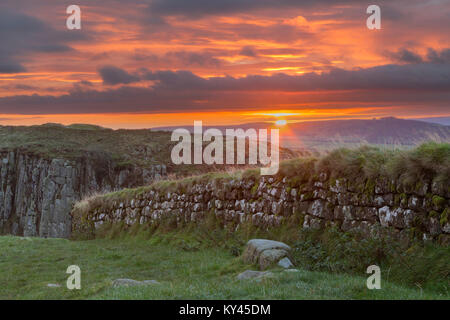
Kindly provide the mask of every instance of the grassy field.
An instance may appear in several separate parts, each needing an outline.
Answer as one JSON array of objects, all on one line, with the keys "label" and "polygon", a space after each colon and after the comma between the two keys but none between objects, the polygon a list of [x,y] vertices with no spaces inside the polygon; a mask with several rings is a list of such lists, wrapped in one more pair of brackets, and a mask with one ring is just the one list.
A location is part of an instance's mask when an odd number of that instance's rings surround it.
[{"label": "grassy field", "polygon": [[[23,238],[7,236],[0,238],[2,253],[0,257],[0,299],[449,299],[450,295],[384,281],[382,272],[382,290],[367,290],[366,285],[366,277],[365,273],[349,275],[330,272],[310,271],[299,267],[299,272],[285,272],[274,268],[275,278],[258,282],[247,280],[242,281],[235,279],[239,273],[248,269],[256,270],[255,266],[245,265],[233,250],[223,246],[189,241],[186,237],[173,233],[144,238],[140,237],[123,237],[116,239],[99,239],[87,241],[74,241],[59,239]],[[82,290],[71,290],[66,289],[67,267],[76,264],[81,268]],[[161,284],[142,287],[128,287],[112,288],[111,283],[116,278],[131,278],[137,280],[157,280]],[[47,287],[49,283],[62,285],[57,288]]]}]

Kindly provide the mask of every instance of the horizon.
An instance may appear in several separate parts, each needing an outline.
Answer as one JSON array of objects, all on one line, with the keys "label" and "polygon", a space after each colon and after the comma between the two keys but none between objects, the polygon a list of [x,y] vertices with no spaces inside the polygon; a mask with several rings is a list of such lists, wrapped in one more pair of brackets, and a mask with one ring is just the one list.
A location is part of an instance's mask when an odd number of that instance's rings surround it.
[{"label": "horizon", "polygon": [[[450,126],[450,117],[417,118],[384,117],[380,117],[378,118],[361,118],[339,119],[310,120],[298,121],[275,120],[269,121],[234,123],[223,124],[213,123],[212,124],[204,123],[204,128],[217,127],[222,128],[227,126],[232,127],[237,127],[252,124],[266,124],[272,127],[281,129],[284,127],[288,127],[292,125],[304,123],[320,123],[336,121],[362,120],[371,121],[377,121],[389,119],[402,120],[410,120],[419,121],[424,123],[445,126]],[[78,125],[98,126],[103,129],[122,130],[156,130],[160,129],[164,131],[168,129],[193,127],[194,120],[190,123],[180,123],[176,125],[172,125],[160,126],[162,125],[147,127],[123,127],[111,125],[110,126],[97,123],[81,122],[72,122],[69,120],[61,122],[40,122],[29,124],[25,124],[21,123],[17,124],[2,124],[0,119],[0,126],[9,126],[13,127],[28,126],[60,125],[66,127]],[[279,125],[279,121],[283,122]]]}]

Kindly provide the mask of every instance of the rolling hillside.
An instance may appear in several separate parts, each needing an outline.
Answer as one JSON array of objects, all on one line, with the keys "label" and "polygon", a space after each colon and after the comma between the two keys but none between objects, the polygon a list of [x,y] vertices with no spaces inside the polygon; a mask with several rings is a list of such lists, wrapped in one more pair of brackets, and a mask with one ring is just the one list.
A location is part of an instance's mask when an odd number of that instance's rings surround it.
[{"label": "rolling hillside", "polygon": [[[446,142],[450,141],[450,126],[415,120],[409,120],[390,117],[386,118],[367,120],[362,119],[348,120],[312,121],[304,122],[290,123],[285,127],[281,127],[283,147],[298,149],[304,148],[309,149],[322,149],[330,146],[334,147],[338,144],[377,144],[410,146],[415,145],[431,140],[439,142]],[[271,123],[250,123],[226,127],[217,127],[224,131],[227,128],[241,128],[245,129],[252,128],[259,129],[263,128],[274,127]],[[175,129],[172,127],[163,127],[156,130],[165,130],[169,131]],[[189,126],[185,128],[193,130]]]}]

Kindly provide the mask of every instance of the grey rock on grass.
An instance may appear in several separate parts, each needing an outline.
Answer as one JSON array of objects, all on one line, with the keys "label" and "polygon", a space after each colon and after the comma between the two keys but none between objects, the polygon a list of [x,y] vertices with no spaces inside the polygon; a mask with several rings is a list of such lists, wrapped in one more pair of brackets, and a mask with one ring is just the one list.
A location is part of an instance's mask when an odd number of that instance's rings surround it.
[{"label": "grey rock on grass", "polygon": [[272,272],[268,271],[263,272],[263,271],[246,270],[238,275],[237,278],[239,280],[253,280],[260,281],[264,279],[271,278],[275,275]]},{"label": "grey rock on grass", "polygon": [[160,284],[158,281],[154,280],[149,280],[139,281],[131,279],[117,279],[113,281],[112,286],[115,287],[126,287],[139,286],[152,285],[156,285]]},{"label": "grey rock on grass", "polygon": [[272,265],[277,263],[288,255],[291,248],[287,245],[281,242],[271,240],[261,239],[253,239],[247,242],[247,246],[244,252],[243,257],[244,262],[254,264],[259,264],[261,270],[265,270]]},{"label": "grey rock on grass", "polygon": [[294,266],[290,260],[290,259],[286,257],[282,259],[278,262],[278,264],[279,266],[285,269],[289,269],[294,267]]}]

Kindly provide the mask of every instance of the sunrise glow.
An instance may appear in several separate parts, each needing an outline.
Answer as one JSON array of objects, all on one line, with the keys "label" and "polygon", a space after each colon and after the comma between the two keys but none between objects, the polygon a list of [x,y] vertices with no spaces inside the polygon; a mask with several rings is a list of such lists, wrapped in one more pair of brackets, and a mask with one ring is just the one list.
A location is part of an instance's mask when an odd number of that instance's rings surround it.
[{"label": "sunrise glow", "polygon": [[[9,12],[9,2],[0,4],[0,21],[23,21],[20,26],[7,22],[8,36],[2,39],[0,73],[0,123],[4,125],[35,124],[50,122],[87,122],[113,127],[140,128],[188,123],[199,118],[213,124],[256,122],[273,122],[282,116],[290,122],[299,121],[385,117],[392,116],[412,118],[420,117],[424,109],[436,116],[447,116],[449,112],[443,74],[447,73],[446,51],[450,44],[447,30],[437,23],[448,16],[449,8],[429,3],[426,10],[417,4],[391,2],[384,4],[385,12],[397,12],[406,17],[412,12],[422,28],[410,33],[409,19],[394,19],[387,15],[383,19],[383,28],[374,32],[365,27],[365,7],[355,2],[345,6],[321,3],[310,5],[299,3],[256,2],[248,8],[237,2],[225,11],[219,10],[213,0],[209,10],[195,4],[184,12],[174,10],[171,1],[144,3],[137,1],[115,2],[79,0],[83,22],[81,30],[68,31],[64,24],[64,7],[45,2]],[[410,81],[410,74],[420,74],[419,84]],[[44,31],[45,37],[35,37]]]}]

